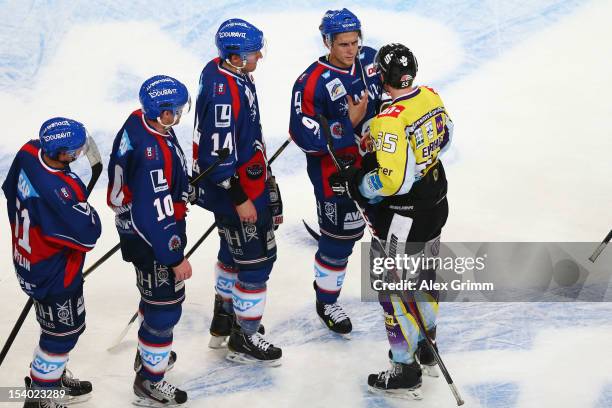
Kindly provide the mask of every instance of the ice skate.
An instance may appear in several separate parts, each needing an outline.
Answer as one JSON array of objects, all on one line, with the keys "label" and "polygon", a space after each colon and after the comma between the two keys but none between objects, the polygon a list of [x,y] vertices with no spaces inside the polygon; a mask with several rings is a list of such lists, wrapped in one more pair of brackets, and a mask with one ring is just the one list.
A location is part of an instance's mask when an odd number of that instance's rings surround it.
[{"label": "ice skate", "polygon": [[133,388],[136,398],[133,402],[134,405],[144,407],[168,407],[181,405],[187,401],[187,393],[168,382],[164,379],[155,383],[136,373],[136,377],[134,381]]},{"label": "ice skate", "polygon": [[272,366],[278,366],[281,364],[282,350],[265,340],[262,335],[258,332],[252,335],[245,334],[237,324],[232,330],[227,346],[228,350],[227,359],[234,362],[244,364],[258,364]]},{"label": "ice skate", "polygon": [[422,393],[420,389],[422,381],[422,371],[417,361],[410,364],[396,363],[392,363],[390,369],[381,372],[377,374],[370,374],[368,378],[368,387],[370,392],[390,397],[414,400],[418,400],[422,399]]},{"label": "ice skate", "polygon": [[[23,408],[68,408],[67,406],[55,401],[51,399],[37,400],[26,399],[25,404],[24,402]],[[32,381],[30,377],[26,377],[24,378],[26,389],[32,389]]]},{"label": "ice skate", "polygon": [[352,324],[348,316],[343,309],[337,302],[329,304],[316,301],[316,307],[317,313],[324,325],[330,330],[338,334],[347,339],[350,339],[350,333],[352,330]]}]

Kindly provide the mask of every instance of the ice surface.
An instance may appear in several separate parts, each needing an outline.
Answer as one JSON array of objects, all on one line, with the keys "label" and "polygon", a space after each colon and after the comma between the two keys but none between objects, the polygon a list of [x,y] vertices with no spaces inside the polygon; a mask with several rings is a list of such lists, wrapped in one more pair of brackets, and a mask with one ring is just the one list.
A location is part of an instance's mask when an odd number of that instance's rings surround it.
[{"label": "ice surface", "polygon": [[[84,121],[106,157],[115,133],[136,104],[139,84],[148,76],[162,72],[177,77],[195,94],[200,70],[214,54],[212,37],[220,21],[234,15],[254,21],[267,33],[268,57],[255,73],[269,153],[287,138],[291,83],[311,61],[324,52],[317,29],[319,19],[326,8],[350,6],[363,20],[366,44],[377,46],[393,41],[403,41],[417,53],[420,70],[418,80],[439,90],[456,125],[454,147],[446,159],[451,213],[443,238],[449,241],[598,241],[611,227],[612,186],[610,182],[612,139],[606,124],[612,113],[610,102],[612,51],[607,39],[612,37],[612,5],[603,1],[389,1],[341,3],[267,1],[236,2],[139,1],[12,1],[0,3],[0,101],[5,127],[0,144],[0,174],[3,178],[17,147],[36,135],[41,122],[53,115],[64,115]],[[301,151],[291,145],[274,165],[285,203],[286,222],[278,232],[279,257],[270,281],[264,322],[271,340],[283,348],[283,366],[271,369],[236,366],[224,360],[223,352],[206,348],[213,301],[212,275],[217,246],[215,234],[193,255],[194,277],[188,284],[183,316],[174,333],[178,362],[168,378],[188,390],[192,407],[216,406],[451,407],[455,404],[443,378],[424,380],[424,401],[407,403],[370,395],[366,386],[367,374],[386,369],[388,347],[379,306],[359,301],[359,247],[352,259],[341,299],[355,326],[351,341],[334,337],[317,321],[314,305],[312,259],[316,247],[301,225],[302,217],[316,227],[316,215]],[[477,304],[449,303],[440,306],[439,343],[441,354],[470,407],[612,407],[611,304]],[[71,355],[70,366],[77,376],[93,380],[94,396],[84,407],[124,407],[131,401],[132,361],[137,338],[134,328],[112,354],[105,350],[133,314],[139,300],[132,269],[116,255],[86,280],[87,330]],[[26,299],[15,282],[11,260],[9,228],[5,220],[0,249],[0,341],[5,341]],[[30,314],[0,371],[0,386],[20,386],[38,336],[38,324]],[[105,175],[91,198],[105,223],[102,238],[86,262],[90,265],[117,242],[112,213],[105,206]],[[211,215],[194,208],[188,218],[189,237],[193,243],[212,222]],[[191,152],[192,111],[177,129],[185,151]],[[609,248],[597,262],[612,262]],[[77,169],[88,178],[86,162]]]}]

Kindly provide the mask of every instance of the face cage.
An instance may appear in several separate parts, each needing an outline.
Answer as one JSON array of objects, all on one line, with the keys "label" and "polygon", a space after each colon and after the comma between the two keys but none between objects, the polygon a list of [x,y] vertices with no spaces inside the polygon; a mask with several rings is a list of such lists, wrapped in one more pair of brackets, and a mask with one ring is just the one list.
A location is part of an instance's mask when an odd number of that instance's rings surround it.
[{"label": "face cage", "polygon": [[[243,54],[242,59],[242,66],[237,66],[231,63],[230,59],[226,57],[225,61],[231,66],[239,71],[246,67],[247,63],[254,63],[261,60],[264,60],[267,54],[267,41],[264,37],[262,47],[258,50]],[[262,56],[258,57],[258,55],[259,54]]]},{"label": "face cage", "polygon": [[[168,109],[164,109],[164,105],[160,106],[161,112],[166,111],[172,111],[174,118],[172,123],[168,125],[162,123],[161,116],[157,116],[157,122],[166,129],[168,129],[177,124],[180,119],[184,113],[186,114],[190,112],[191,106],[191,97],[189,94],[187,103],[183,105],[178,106],[173,110]],[[187,106],[187,111],[185,113],[184,109],[185,106]]]}]

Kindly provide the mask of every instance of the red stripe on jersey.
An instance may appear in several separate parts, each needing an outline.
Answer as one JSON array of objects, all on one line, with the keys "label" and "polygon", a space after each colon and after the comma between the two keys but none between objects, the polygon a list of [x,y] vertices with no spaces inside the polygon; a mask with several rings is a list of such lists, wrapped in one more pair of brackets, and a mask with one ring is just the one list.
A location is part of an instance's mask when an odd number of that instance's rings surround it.
[{"label": "red stripe on jersey", "polygon": [[156,139],[161,150],[164,160],[164,174],[168,184],[169,189],[171,189],[172,181],[172,166],[173,160],[171,151],[163,137],[158,135],[153,135]]},{"label": "red stripe on jersey", "polygon": [[304,92],[302,100],[302,110],[303,114],[310,116],[315,116],[314,99],[316,87],[318,80],[320,76],[326,68],[321,65],[317,65],[307,80],[306,84],[304,88]]},{"label": "red stripe on jersey", "polygon": [[241,107],[240,97],[239,94],[238,87],[234,78],[226,74],[223,74],[227,79],[232,99],[232,108],[234,116],[234,120],[238,120],[239,114]]},{"label": "red stripe on jersey", "polygon": [[76,251],[71,251],[67,256],[63,285],[64,283],[64,288],[66,288],[72,283],[74,279],[81,269],[81,264],[82,266],[84,260],[84,256],[82,252]]}]

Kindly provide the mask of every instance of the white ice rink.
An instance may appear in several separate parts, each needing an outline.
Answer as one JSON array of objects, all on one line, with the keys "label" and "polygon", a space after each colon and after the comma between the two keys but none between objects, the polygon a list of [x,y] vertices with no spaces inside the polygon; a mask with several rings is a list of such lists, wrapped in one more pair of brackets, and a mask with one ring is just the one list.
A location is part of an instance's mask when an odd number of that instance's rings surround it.
[{"label": "white ice rink", "polygon": [[[37,134],[41,122],[52,116],[68,116],[84,122],[107,158],[115,134],[129,113],[138,107],[137,91],[144,78],[163,72],[185,82],[195,97],[201,67],[214,56],[213,35],[222,20],[240,16],[258,25],[268,38],[267,57],[255,73],[268,152],[272,153],[287,137],[291,86],[301,71],[324,52],[318,32],[319,19],[327,8],[349,7],[362,19],[366,44],[376,46],[399,40],[409,46],[420,60],[417,81],[439,90],[455,124],[454,145],[445,162],[449,184],[450,217],[442,238],[447,241],[600,241],[612,226],[612,130],[607,127],[612,114],[609,96],[612,92],[612,3],[605,1],[477,1],[471,0],[315,2],[307,7],[298,2],[253,0],[249,2],[153,1],[1,1],[0,5],[0,109],[4,126],[0,136],[0,177],[4,177],[17,148]],[[277,233],[278,259],[270,279],[264,321],[270,340],[283,349],[283,365],[277,369],[236,366],[224,360],[224,353],[206,348],[213,301],[213,269],[218,243],[213,234],[193,256],[194,276],[188,283],[183,316],[175,331],[176,366],[168,378],[189,392],[190,407],[453,407],[454,401],[443,379],[424,378],[424,400],[415,403],[368,395],[366,375],[386,369],[388,345],[379,305],[360,302],[359,246],[351,262],[340,301],[354,321],[353,340],[335,338],[319,324],[314,307],[312,258],[317,248],[300,223],[302,218],[316,226],[316,212],[302,152],[291,144],[273,166],[283,193],[286,220]],[[612,305],[604,303],[442,303],[438,333],[440,352],[470,408],[612,407]],[[116,352],[105,351],[139,305],[134,270],[116,254],[86,280],[87,329],[71,355],[69,366],[78,377],[93,381],[94,397],[82,407],[128,407],[131,401],[136,330],[131,331]],[[13,272],[9,223],[2,217],[0,255],[0,341],[3,345],[27,298],[19,289]],[[39,334],[32,311],[0,370],[0,386],[21,386]],[[105,206],[106,170],[90,200],[103,220],[103,235],[85,263],[90,265],[118,241],[111,210]],[[196,207],[188,215],[188,236],[193,243],[213,221],[211,215]],[[176,129],[184,148],[191,157],[192,111]],[[608,248],[597,262],[612,264],[612,248]],[[87,163],[80,163],[77,169],[88,180]]]}]

